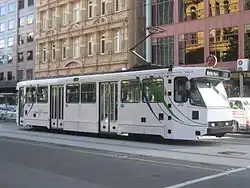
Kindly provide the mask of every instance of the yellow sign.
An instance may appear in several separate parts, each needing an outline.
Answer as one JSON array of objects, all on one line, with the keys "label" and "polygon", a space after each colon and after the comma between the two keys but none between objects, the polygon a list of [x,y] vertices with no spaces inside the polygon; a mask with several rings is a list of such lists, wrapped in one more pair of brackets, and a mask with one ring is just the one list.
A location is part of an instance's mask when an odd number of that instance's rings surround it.
[{"label": "yellow sign", "polygon": [[250,78],[250,72],[233,72],[232,74],[231,72],[230,78],[233,79],[239,79],[241,74],[243,77],[244,78]]}]

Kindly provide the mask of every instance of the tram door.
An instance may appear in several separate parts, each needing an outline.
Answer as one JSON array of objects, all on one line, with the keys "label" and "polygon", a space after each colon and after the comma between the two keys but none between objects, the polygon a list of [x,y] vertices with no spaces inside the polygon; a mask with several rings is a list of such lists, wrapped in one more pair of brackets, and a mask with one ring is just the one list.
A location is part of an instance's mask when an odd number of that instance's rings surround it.
[{"label": "tram door", "polygon": [[64,86],[62,85],[52,85],[54,86],[50,86],[50,127],[53,129],[63,129],[64,108]]},{"label": "tram door", "polygon": [[100,83],[99,95],[100,99],[99,106],[99,120],[100,132],[113,132],[113,133],[117,132],[118,109],[118,98],[117,100],[118,94],[118,86],[117,82],[109,82],[105,83]]},{"label": "tram door", "polygon": [[24,88],[20,88],[18,94],[18,124],[20,125],[21,122],[24,116],[24,103],[25,105],[24,100],[24,95],[25,97],[24,92]]}]

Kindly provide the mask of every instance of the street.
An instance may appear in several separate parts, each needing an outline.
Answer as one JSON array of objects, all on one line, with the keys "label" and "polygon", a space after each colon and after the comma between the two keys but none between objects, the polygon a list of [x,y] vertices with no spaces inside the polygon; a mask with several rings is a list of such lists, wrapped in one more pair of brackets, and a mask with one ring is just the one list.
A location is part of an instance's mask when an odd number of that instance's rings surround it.
[{"label": "street", "polygon": [[[138,147],[137,142],[125,142],[87,137],[75,137],[75,136],[36,132],[23,130],[19,130],[12,124],[6,124],[2,123],[0,126],[0,187],[9,188],[23,187],[27,188],[31,187],[76,188],[80,187],[95,188],[153,188],[176,188],[180,187],[187,188],[209,188],[220,187],[235,188],[236,186],[240,188],[249,188],[248,180],[250,175],[250,160],[246,155],[235,152],[235,155],[227,156],[223,154],[216,156],[211,155],[209,159],[198,155],[198,151],[202,154],[207,150],[211,152],[221,147],[236,151],[236,146],[239,146],[243,153],[247,153],[241,147],[250,148],[250,137],[239,135],[230,136],[223,140],[207,141],[209,144],[188,146],[178,145],[164,145],[165,150],[182,150],[182,153],[175,153],[176,157],[169,158],[160,153],[155,153],[156,149],[162,147],[158,144],[140,143],[143,147],[148,148],[148,153],[154,152],[156,156],[150,155],[144,155],[138,154],[144,149],[136,148],[137,152],[132,148]],[[89,148],[78,146],[73,146],[73,140],[79,142],[84,142],[90,145]],[[61,140],[61,144],[53,143],[53,139],[59,139],[59,136],[69,143],[65,145]],[[92,146],[98,141],[103,143],[103,149],[97,149]],[[224,161],[232,161],[222,165],[216,164],[216,159]],[[116,151],[106,148],[108,144],[116,145]],[[187,155],[187,160],[177,160],[180,155]],[[38,141],[42,136],[46,135],[48,141]],[[192,153],[194,160],[189,160],[188,154]],[[125,145],[131,148],[130,154],[125,148]],[[16,138],[21,136],[22,134],[23,138]],[[215,145],[211,145],[212,141]],[[182,154],[185,150],[186,154]],[[198,162],[194,162],[196,158]]]}]

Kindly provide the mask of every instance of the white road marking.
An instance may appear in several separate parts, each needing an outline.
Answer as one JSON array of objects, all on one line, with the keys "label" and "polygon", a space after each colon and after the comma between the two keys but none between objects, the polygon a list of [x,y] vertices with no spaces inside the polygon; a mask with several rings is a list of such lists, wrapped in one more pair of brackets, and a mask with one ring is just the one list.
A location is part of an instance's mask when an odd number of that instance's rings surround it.
[{"label": "white road marking", "polygon": [[[117,158],[122,159],[131,160],[148,163],[165,165],[181,167],[186,168],[196,169],[210,171],[224,172],[225,170],[210,168],[203,167],[192,165],[187,165],[176,163],[164,162],[151,160],[143,159],[132,157],[124,157],[124,155],[118,156],[120,155],[104,154],[106,153],[93,152],[81,150],[80,149],[66,148],[58,146],[46,145],[44,144],[54,144],[52,143],[47,143],[43,142],[39,143],[33,143],[22,141],[13,140],[9,139],[0,138],[0,140],[1,140],[9,142],[18,143],[27,145],[38,146],[53,149],[57,149],[75,152],[92,155],[104,156],[105,157]],[[26,141],[28,141],[27,139]],[[55,143],[54,145],[56,145]],[[70,147],[69,145],[68,147]]]},{"label": "white road marking", "polygon": [[200,178],[188,181],[178,184],[166,187],[163,188],[179,188],[194,184],[205,181],[212,179],[213,179],[227,175],[238,172],[246,170],[249,168],[250,168],[250,166],[247,167],[239,168],[223,172],[218,174],[207,176]]}]

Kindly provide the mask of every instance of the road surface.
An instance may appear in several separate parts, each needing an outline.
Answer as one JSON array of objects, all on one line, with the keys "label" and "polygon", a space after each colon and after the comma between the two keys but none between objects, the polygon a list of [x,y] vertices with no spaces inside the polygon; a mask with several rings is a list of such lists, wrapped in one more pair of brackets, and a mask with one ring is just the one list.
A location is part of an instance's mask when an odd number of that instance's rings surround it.
[{"label": "road surface", "polygon": [[0,187],[7,188],[51,187],[55,188],[59,187],[80,188],[84,187],[89,188],[141,188],[180,188],[211,188],[222,187],[233,188],[237,187],[242,188],[249,188],[250,166],[250,136],[246,135],[229,135],[223,139],[211,140],[207,137],[203,142],[185,144],[181,143],[166,142],[165,144],[139,142],[135,141],[104,139],[93,137],[89,137],[22,130],[18,130],[16,126],[12,123],[0,123]]},{"label": "road surface", "polygon": [[148,157],[133,155],[129,155],[113,152],[100,151],[88,149],[54,145],[1,137],[0,140],[0,187],[7,188],[18,188],[22,187],[29,188],[42,188],[46,187],[61,188],[80,188],[84,187],[89,188],[159,188],[177,187],[202,188],[226,187],[229,188],[242,187],[249,188],[249,182],[250,170],[243,168],[238,168],[227,166],[223,166],[194,163],[182,161],[165,159],[153,157]]}]

